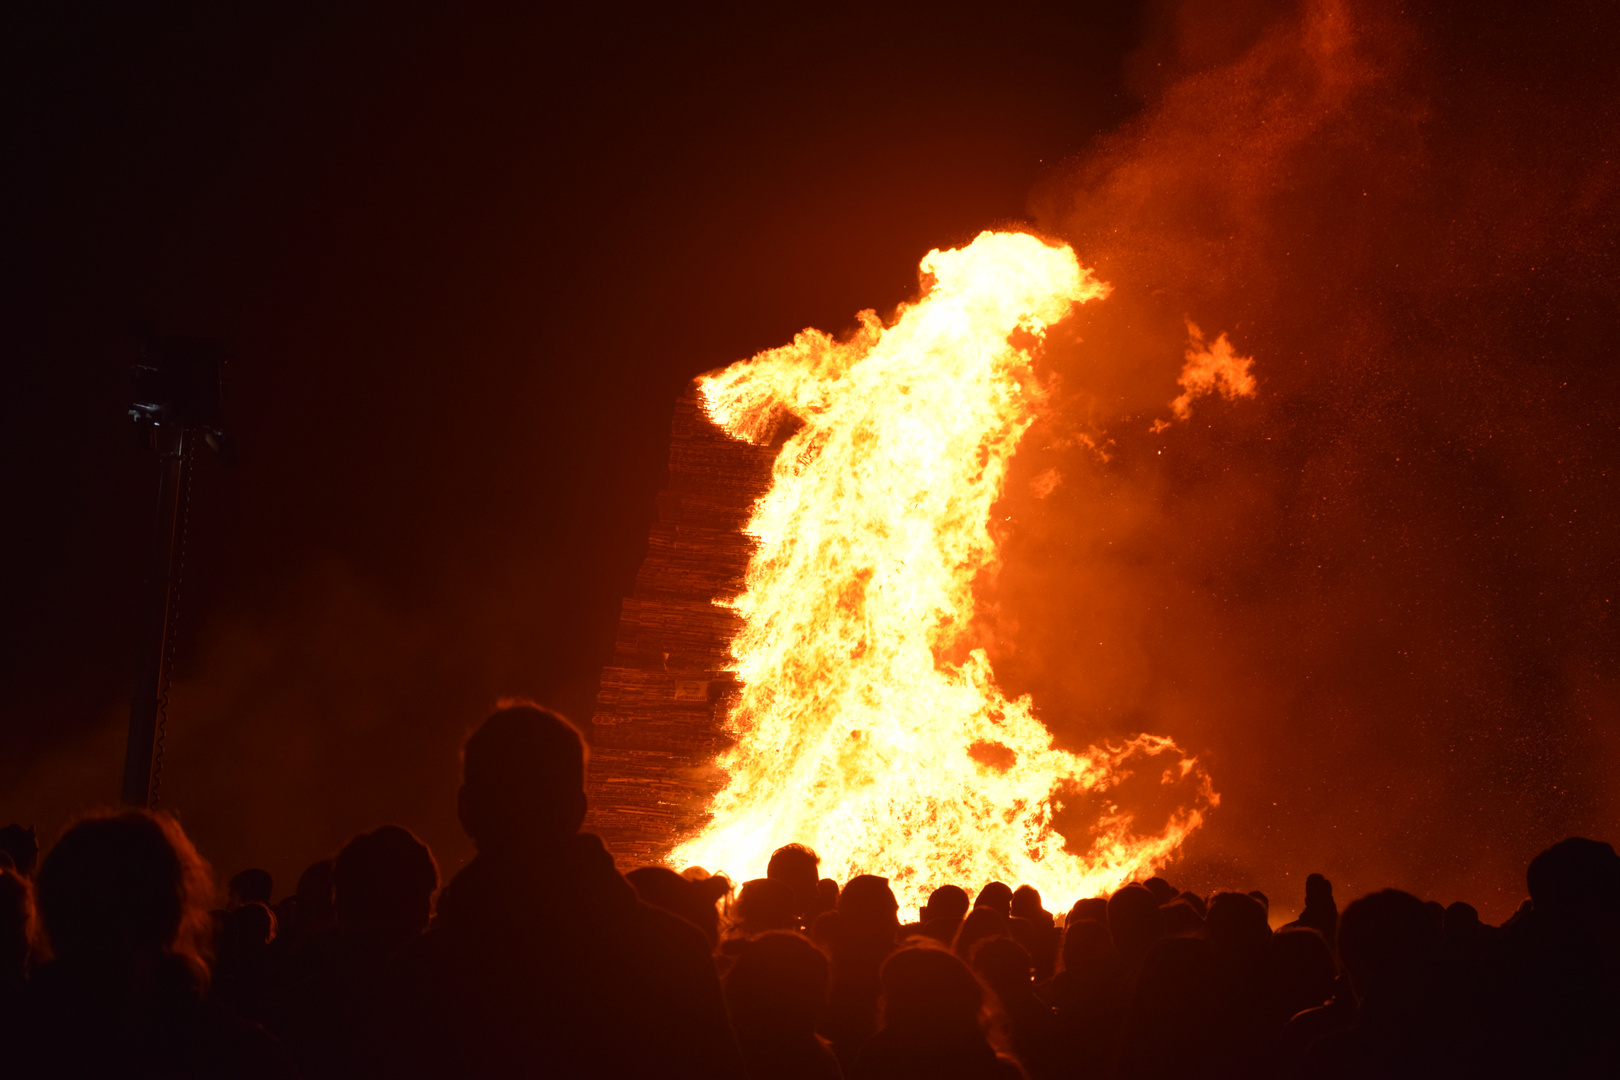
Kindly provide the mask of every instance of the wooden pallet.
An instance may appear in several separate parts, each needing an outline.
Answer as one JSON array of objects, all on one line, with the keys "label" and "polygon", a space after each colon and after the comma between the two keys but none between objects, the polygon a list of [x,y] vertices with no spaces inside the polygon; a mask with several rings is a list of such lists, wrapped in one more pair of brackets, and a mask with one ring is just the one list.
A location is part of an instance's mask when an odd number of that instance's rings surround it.
[{"label": "wooden pallet", "polygon": [[623,601],[612,662],[603,672],[595,707],[587,787],[591,807],[586,827],[602,837],[621,870],[662,862],[674,845],[703,826],[711,798],[725,782],[713,759],[730,744],[724,721],[740,687],[730,667],[729,643],[741,625],[737,615],[713,602],[740,594],[754,543],[742,532],[753,506],[769,487],[776,448],[754,446],[727,436],[703,413],[693,382],[675,403],[667,487],[657,498],[657,515],[632,595]]}]

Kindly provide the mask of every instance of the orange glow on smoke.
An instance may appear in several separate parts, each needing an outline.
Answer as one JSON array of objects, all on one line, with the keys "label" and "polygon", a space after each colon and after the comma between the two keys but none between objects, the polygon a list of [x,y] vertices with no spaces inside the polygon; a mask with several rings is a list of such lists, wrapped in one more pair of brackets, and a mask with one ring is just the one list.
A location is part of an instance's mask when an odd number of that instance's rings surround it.
[{"label": "orange glow on smoke", "polygon": [[[776,348],[700,380],[709,417],[734,437],[767,444],[785,423],[800,423],[775,460],[773,486],[756,506],[748,529],[758,543],[741,596],[731,602],[747,623],[731,647],[743,691],[728,719],[738,742],[718,761],[730,782],[714,799],[712,821],[671,855],[676,866],[699,864],[745,877],[763,874],[771,850],[790,839],[811,844],[823,858],[822,873],[843,880],[861,872],[887,875],[903,907],[916,906],[936,884],[1029,883],[1058,905],[1110,889],[1163,863],[1217,800],[1206,777],[1166,739],[1144,734],[1125,744],[1072,753],[1055,747],[1027,697],[1011,701],[998,689],[985,651],[972,640],[975,581],[999,562],[989,522],[1014,453],[1043,399],[1031,366],[1048,326],[1110,291],[1080,266],[1073,251],[1023,234],[986,232],[962,249],[930,252],[921,263],[925,292],[886,328],[871,310],[860,314],[861,329],[845,343],[812,328]],[[1132,813],[1109,796],[1134,769],[1161,769],[1163,783],[1194,792],[1158,832],[1140,833]],[[1054,813],[1072,799],[1097,812],[1068,842],[1054,827]]]}]

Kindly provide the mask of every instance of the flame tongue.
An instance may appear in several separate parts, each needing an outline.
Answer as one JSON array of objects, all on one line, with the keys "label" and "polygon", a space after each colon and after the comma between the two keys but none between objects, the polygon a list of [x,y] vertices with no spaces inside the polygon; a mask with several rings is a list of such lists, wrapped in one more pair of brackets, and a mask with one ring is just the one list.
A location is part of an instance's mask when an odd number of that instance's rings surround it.
[{"label": "flame tongue", "polygon": [[903,905],[914,905],[937,884],[1030,883],[1061,904],[1113,886],[1165,858],[1199,821],[1198,808],[1176,811],[1158,836],[1134,836],[1130,814],[1108,807],[1094,826],[1090,851],[1071,855],[1051,819],[1064,792],[1104,791],[1118,781],[1129,756],[1175,749],[1168,741],[1145,735],[1121,748],[1074,754],[1055,748],[1027,698],[1008,700],[996,687],[986,654],[965,637],[974,615],[973,582],[998,561],[988,522],[1012,456],[1041,401],[1030,358],[1048,325],[1107,292],[1064,246],[1050,246],[1028,235],[985,232],[963,249],[931,252],[922,262],[926,294],[885,329],[871,311],[848,343],[816,330],[701,380],[703,400],[712,419],[735,437],[765,443],[790,416],[802,423],[775,459],[773,486],[756,507],[748,530],[760,542],[735,607],[747,622],[732,648],[744,689],[729,718],[738,743],[719,761],[730,781],[714,800],[711,824],[672,854],[672,861],[757,875],[776,846],[794,839],[814,846],[830,876],[888,875]]}]

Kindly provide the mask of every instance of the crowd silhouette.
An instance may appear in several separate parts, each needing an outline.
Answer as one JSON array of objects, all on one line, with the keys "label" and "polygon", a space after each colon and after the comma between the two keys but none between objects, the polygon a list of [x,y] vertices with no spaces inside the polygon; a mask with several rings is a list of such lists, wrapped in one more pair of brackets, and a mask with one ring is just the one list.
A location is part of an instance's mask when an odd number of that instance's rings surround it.
[{"label": "crowd silhouette", "polygon": [[1289,1078],[1611,1077],[1620,1075],[1620,858],[1609,844],[1573,837],[1546,849],[1527,868],[1528,899],[1504,925],[1488,926],[1466,902],[1444,906],[1390,888],[1338,907],[1327,879],[1310,874],[1299,919],[1274,929],[1263,893],[1181,891],[1160,877],[1130,884],[1053,916],[1031,886],[941,884],[906,925],[886,878],[862,874],[842,883],[821,877],[815,852],[793,842],[776,851],[764,877],[734,886],[723,877],[651,866],[621,876],[598,837],[580,830],[586,814],[584,741],[567,721],[535,706],[500,709],[466,741],[457,813],[477,855],[442,888],[433,853],[405,827],[384,824],[310,867],[281,901],[263,869],[238,872],[217,900],[210,871],[173,817],[138,810],[92,815],[69,827],[40,862],[32,829],[0,829],[0,1070],[19,1077],[711,1077],[755,1080]]}]

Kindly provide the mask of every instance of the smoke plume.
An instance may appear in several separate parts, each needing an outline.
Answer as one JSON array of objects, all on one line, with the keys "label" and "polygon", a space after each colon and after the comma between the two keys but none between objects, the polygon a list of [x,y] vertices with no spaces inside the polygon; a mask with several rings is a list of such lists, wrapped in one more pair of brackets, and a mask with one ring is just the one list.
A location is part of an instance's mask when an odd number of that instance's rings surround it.
[{"label": "smoke plume", "polygon": [[[1160,12],[1160,32],[1131,60],[1147,109],[1091,152],[1050,172],[1030,199],[1043,232],[1067,240],[1115,293],[1083,313],[1047,358],[1055,405],[1023,445],[1007,500],[1006,568],[993,586],[997,670],[1010,693],[1032,692],[1046,722],[1070,745],[1139,730],[1162,731],[1204,758],[1224,802],[1173,873],[1194,888],[1258,883],[1284,908],[1297,907],[1305,873],[1322,870],[1350,896],[1391,884],[1446,902],[1466,896],[1500,919],[1519,901],[1527,859],[1565,834],[1612,832],[1616,561],[1606,537],[1615,524],[1614,372],[1601,347],[1612,321],[1616,178],[1613,66],[1603,63],[1597,9],[1454,15],[1321,0],[1292,7],[1187,3]],[[1219,335],[1206,349],[1196,326]]]}]

